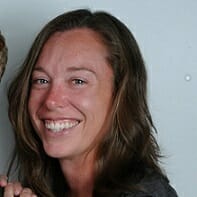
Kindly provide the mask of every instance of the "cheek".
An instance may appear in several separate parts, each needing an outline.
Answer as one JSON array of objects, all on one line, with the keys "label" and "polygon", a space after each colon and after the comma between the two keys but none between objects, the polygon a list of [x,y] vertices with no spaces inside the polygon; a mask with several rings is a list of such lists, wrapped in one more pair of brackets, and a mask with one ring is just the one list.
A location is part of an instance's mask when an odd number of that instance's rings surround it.
[{"label": "cheek", "polygon": [[38,105],[38,100],[30,94],[29,100],[28,103],[28,111],[31,123],[34,128],[35,132],[37,133],[40,138],[42,138],[40,133],[39,130],[41,129],[39,129],[41,125],[40,126],[40,121],[38,121],[37,112],[39,104]]},{"label": "cheek", "polygon": [[33,117],[35,113],[38,108],[39,104],[39,99],[34,94],[33,95],[31,91],[28,102],[28,111],[31,118]]},{"label": "cheek", "polygon": [[32,103],[31,94],[28,101],[28,111],[31,118],[32,112],[32,108],[33,110]]},{"label": "cheek", "polygon": [[29,98],[29,102],[28,102],[30,107],[35,106],[39,106],[42,101],[43,101],[44,97],[44,95],[43,91],[40,91],[32,89],[30,92]]},{"label": "cheek", "polygon": [[90,114],[94,114],[98,105],[100,105],[101,100],[99,99],[98,95],[95,91],[91,91],[91,89],[89,92],[84,94],[84,93],[75,97],[72,97],[71,103],[72,102],[76,107],[77,105],[78,109],[85,113],[86,113],[86,115],[90,113]]},{"label": "cheek", "polygon": [[103,123],[110,111],[112,103],[112,95],[110,91],[104,92],[106,91],[95,91],[79,99],[79,96],[76,100],[77,104],[75,105],[78,105],[80,110],[85,114],[89,121],[96,121],[98,124],[98,121],[101,125]]},{"label": "cheek", "polygon": [[35,108],[33,104],[31,98],[28,103],[28,111],[30,119],[32,124],[34,125],[34,124],[35,120],[34,122],[35,118]]}]

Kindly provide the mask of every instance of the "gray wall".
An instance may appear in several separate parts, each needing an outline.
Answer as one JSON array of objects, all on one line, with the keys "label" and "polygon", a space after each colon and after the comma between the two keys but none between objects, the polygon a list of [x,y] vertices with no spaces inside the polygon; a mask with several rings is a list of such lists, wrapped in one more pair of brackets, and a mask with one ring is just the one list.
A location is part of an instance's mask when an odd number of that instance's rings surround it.
[{"label": "gray wall", "polygon": [[14,143],[10,125],[7,116],[6,86],[16,69],[22,62],[36,34],[46,21],[63,12],[70,9],[82,7],[96,9],[102,9],[110,12],[118,17],[125,22],[134,34],[140,46],[147,65],[149,76],[149,101],[154,120],[158,130],[158,140],[166,157],[163,162],[172,184],[176,189],[181,197],[185,197],[196,196],[197,190],[196,186],[197,168],[197,145],[196,141],[197,137],[197,93],[196,89],[197,81],[197,57],[196,53],[197,49],[197,1],[193,0],[123,0],[119,1],[109,0],[85,0],[81,1],[73,0],[20,0],[16,1],[8,0],[0,0],[0,28],[7,40],[9,51],[9,60],[6,72],[0,87],[0,173],[5,173],[8,158]]}]

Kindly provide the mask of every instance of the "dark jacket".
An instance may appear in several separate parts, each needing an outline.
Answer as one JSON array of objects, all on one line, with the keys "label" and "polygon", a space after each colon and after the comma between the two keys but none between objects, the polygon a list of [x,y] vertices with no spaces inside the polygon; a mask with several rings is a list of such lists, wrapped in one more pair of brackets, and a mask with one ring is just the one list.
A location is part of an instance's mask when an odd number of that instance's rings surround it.
[{"label": "dark jacket", "polygon": [[119,197],[178,197],[177,193],[176,192],[172,186],[169,183],[167,179],[162,177],[158,175],[156,175],[146,178],[144,178],[140,183],[144,189],[144,191],[136,192],[124,192],[120,193]]}]

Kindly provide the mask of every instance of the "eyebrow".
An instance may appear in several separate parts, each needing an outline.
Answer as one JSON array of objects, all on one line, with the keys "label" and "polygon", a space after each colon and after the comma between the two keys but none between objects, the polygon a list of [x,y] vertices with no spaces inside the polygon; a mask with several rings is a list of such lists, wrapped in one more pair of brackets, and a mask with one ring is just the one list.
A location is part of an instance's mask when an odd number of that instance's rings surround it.
[{"label": "eyebrow", "polygon": [[[96,76],[97,76],[95,71],[93,71],[93,70],[83,66],[78,67],[76,66],[71,66],[73,67],[69,67],[68,66],[67,71],[71,72],[80,71],[87,71],[95,75]],[[47,73],[47,71],[45,71],[45,69],[41,66],[38,66],[34,67],[34,68],[32,72],[36,71],[41,72],[46,72]]]},{"label": "eyebrow", "polygon": [[80,66],[81,67],[76,67],[72,66],[74,67],[70,67],[69,66],[68,71],[72,71],[70,72],[75,71],[87,71],[95,75],[96,77],[96,72],[91,69],[90,69],[86,67]]},{"label": "eyebrow", "polygon": [[32,72],[37,71],[46,72],[44,68],[41,66],[35,66],[32,71]]}]

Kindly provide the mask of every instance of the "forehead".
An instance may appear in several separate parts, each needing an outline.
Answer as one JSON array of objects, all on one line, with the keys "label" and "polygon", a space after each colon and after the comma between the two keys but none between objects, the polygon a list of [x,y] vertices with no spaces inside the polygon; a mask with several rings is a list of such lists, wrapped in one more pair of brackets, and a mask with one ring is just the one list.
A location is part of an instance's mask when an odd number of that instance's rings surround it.
[{"label": "forehead", "polygon": [[61,41],[67,47],[70,43],[72,47],[72,42],[73,44],[77,43],[80,47],[80,44],[90,45],[91,43],[89,42],[95,42],[93,43],[101,46],[101,44],[103,48],[107,48],[104,42],[103,38],[101,34],[89,28],[73,28],[75,29],[68,30],[61,32],[56,32],[50,36],[50,37],[46,43],[45,44],[45,45],[49,43],[50,42],[60,42],[58,43],[59,45]]},{"label": "forehead", "polygon": [[101,36],[96,32],[88,28],[78,28],[74,29],[61,32],[57,32],[52,35],[45,44],[38,58],[37,62],[35,66],[36,67],[47,65],[51,65],[51,66],[55,65],[60,67],[64,67],[65,69],[69,67],[80,67],[84,66],[96,69],[102,70],[107,69],[108,66],[112,67],[111,66],[108,60],[109,52],[107,48],[103,42]]},{"label": "forehead", "polygon": [[87,57],[87,59],[92,59],[91,56],[98,56],[96,57],[102,56],[106,58],[109,56],[109,51],[108,49],[104,43],[100,35],[96,32],[90,29],[86,28],[78,28],[70,30],[69,30],[62,32],[57,32],[50,36],[50,37],[44,45],[38,59],[38,62],[42,59],[48,60],[48,57],[54,56],[55,53],[57,58],[60,58],[70,56],[81,57],[82,55]]}]

